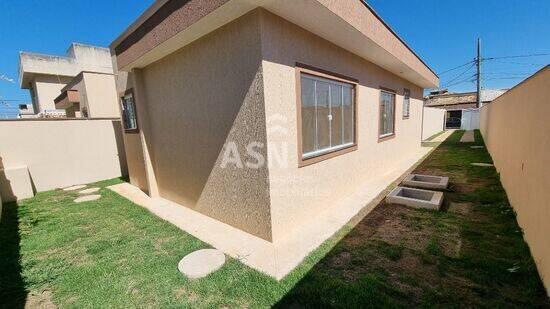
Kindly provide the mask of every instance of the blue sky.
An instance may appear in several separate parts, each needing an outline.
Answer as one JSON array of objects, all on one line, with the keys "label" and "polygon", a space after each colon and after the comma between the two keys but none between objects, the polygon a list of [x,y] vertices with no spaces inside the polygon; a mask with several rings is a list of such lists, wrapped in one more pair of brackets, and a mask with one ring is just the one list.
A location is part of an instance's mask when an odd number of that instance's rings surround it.
[{"label": "blue sky", "polygon": [[[461,65],[475,58],[475,45],[477,37],[482,37],[483,57],[495,57],[544,53],[550,53],[550,0],[449,0],[445,1],[427,0],[369,0],[368,2],[417,53],[438,73]],[[14,84],[0,79],[0,100],[13,100],[30,101],[28,91],[18,88],[18,54],[20,50],[63,55],[71,42],[78,42],[106,46],[151,4],[153,0],[88,0],[68,1],[48,0],[44,1],[32,0],[20,1],[6,0],[0,2],[0,74],[13,79]],[[489,60],[484,63],[485,88],[500,88],[511,87],[546,64],[550,64],[550,56]],[[466,91],[475,89],[475,84],[467,80],[475,72],[467,66],[441,75],[441,85],[463,82],[449,87],[455,91]],[[0,102],[0,118],[6,115],[14,115],[18,101],[8,101],[9,106]]]}]

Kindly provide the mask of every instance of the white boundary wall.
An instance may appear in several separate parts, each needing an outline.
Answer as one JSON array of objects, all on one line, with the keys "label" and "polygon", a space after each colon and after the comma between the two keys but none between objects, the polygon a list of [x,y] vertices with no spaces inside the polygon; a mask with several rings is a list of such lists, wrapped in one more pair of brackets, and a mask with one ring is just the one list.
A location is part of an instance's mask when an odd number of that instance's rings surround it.
[{"label": "white boundary wall", "polygon": [[472,109],[462,109],[461,129],[466,130],[475,130],[480,128],[480,110],[476,108]]},{"label": "white boundary wall", "polygon": [[445,126],[445,118],[446,110],[444,109],[432,108],[428,107],[424,107],[423,115],[422,130],[422,140],[426,140],[435,134],[440,132],[444,130]]}]

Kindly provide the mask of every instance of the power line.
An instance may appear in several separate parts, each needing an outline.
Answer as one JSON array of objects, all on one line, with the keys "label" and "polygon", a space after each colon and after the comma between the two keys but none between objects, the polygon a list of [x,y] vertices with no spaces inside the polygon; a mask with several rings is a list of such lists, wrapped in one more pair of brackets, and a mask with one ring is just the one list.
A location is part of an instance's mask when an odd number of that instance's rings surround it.
[{"label": "power line", "polygon": [[548,65],[545,63],[526,63],[522,62],[504,61],[496,60],[493,62],[500,63],[510,64],[523,65],[537,66],[541,66]]},{"label": "power line", "polygon": [[438,75],[442,75],[457,69],[467,66],[467,65],[472,63],[475,61],[470,61],[468,62],[463,64],[459,66],[455,67],[451,69],[449,69],[438,74]]},{"label": "power line", "polygon": [[526,75],[530,75],[534,73],[530,72],[532,73],[527,72],[523,73],[519,72],[515,73],[509,72],[486,72],[483,74],[492,75],[496,75],[509,76]]},{"label": "power line", "polygon": [[472,69],[474,67],[475,63],[474,63],[464,71],[453,78],[445,83],[442,87],[446,87],[446,85],[450,84],[457,80]]},{"label": "power line", "polygon": [[504,77],[490,78],[484,79],[487,80],[504,80],[519,79],[523,79],[527,76],[519,76],[517,77]]},{"label": "power line", "polygon": [[475,78],[477,74],[474,74],[466,78],[455,82],[450,84],[446,84],[443,88],[447,88],[453,86],[467,82],[471,82],[475,81]]},{"label": "power line", "polygon": [[550,53],[540,53],[538,54],[532,54],[520,55],[506,56],[494,57],[482,58],[482,60],[491,60],[502,59],[521,58],[535,57],[542,56],[546,56],[550,55]]}]

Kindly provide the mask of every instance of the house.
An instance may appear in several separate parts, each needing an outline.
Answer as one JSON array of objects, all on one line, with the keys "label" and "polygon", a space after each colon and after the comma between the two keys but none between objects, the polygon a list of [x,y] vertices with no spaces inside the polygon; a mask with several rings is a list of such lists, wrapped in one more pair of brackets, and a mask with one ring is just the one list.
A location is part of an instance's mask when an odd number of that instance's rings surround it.
[{"label": "house", "polygon": [[36,117],[36,113],[34,112],[34,108],[33,104],[19,104],[18,106],[19,112],[17,118],[34,118]]},{"label": "house", "polygon": [[57,109],[65,109],[67,117],[84,118],[116,118],[120,117],[119,104],[116,87],[115,75],[98,72],[83,71],[73,78],[66,86],[61,89],[61,94],[53,100]]},{"label": "house", "polygon": [[26,52],[20,52],[19,67],[20,88],[30,90],[34,114],[44,117],[58,115],[72,117],[119,117],[118,101],[116,90],[115,80],[109,49],[77,43],[72,43],[64,57]]},{"label": "house", "polygon": [[[125,130],[124,139],[131,183],[159,201],[176,204],[216,223],[211,226],[228,230],[227,236],[212,227],[206,238],[214,247],[234,240],[235,246],[225,252],[234,256],[245,256],[243,262],[280,279],[300,262],[306,255],[334,233],[428,151],[421,147],[423,89],[438,86],[438,77],[402,39],[362,0],[303,0],[299,1],[231,0],[159,0],[143,13],[110,47],[121,77],[118,82]],[[204,227],[188,228],[194,236]],[[261,255],[259,247],[268,248]]]},{"label": "house", "polygon": [[[424,99],[425,105],[427,107],[439,108],[447,110],[446,115],[446,128],[479,129],[479,111],[477,105],[477,92],[470,92],[456,93],[450,92],[446,89],[433,91]],[[481,105],[489,103],[507,91],[507,89],[485,89],[481,91]]]}]

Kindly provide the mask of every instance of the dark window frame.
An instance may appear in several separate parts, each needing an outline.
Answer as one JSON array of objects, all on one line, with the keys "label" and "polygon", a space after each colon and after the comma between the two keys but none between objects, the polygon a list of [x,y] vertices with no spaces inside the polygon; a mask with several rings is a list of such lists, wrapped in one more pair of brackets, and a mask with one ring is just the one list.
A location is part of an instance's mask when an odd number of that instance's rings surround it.
[{"label": "dark window frame", "polygon": [[[352,152],[358,149],[358,80],[341,74],[335,73],[322,69],[316,68],[312,66],[299,63],[296,63],[295,73],[296,79],[296,93],[297,127],[297,137],[298,167],[300,168]],[[335,150],[312,157],[306,158],[303,157],[302,138],[302,97],[301,80],[302,74],[310,75],[311,76],[331,80],[340,83],[344,83],[352,86],[353,92],[353,143],[345,148]]]},{"label": "dark window frame", "polygon": [[[131,89],[126,90],[122,96],[120,98],[121,109],[122,115],[122,119],[124,131],[125,133],[129,133],[134,134],[139,132],[138,114],[136,100],[133,88],[129,88]],[[125,114],[126,110],[125,111],[124,98],[130,95],[132,98],[133,106],[134,110],[135,126],[135,128],[127,128],[126,118],[124,114]]]},{"label": "dark window frame", "polygon": [[[410,117],[410,108],[411,104],[410,95],[411,94],[410,89],[406,88],[404,88],[403,93],[403,119],[409,119]],[[405,110],[405,105],[407,105],[407,107]],[[406,114],[405,112],[406,110]]]},{"label": "dark window frame", "polygon": [[[378,106],[379,110],[378,117],[378,141],[381,142],[392,139],[396,136],[396,101],[397,93],[394,89],[387,88],[380,86],[379,97],[379,102]],[[393,113],[392,134],[383,134],[382,131],[381,115],[382,111],[382,93],[386,92],[393,96],[392,105],[393,103]]]}]

